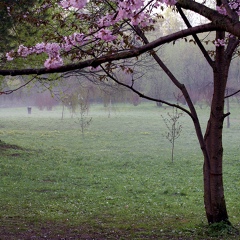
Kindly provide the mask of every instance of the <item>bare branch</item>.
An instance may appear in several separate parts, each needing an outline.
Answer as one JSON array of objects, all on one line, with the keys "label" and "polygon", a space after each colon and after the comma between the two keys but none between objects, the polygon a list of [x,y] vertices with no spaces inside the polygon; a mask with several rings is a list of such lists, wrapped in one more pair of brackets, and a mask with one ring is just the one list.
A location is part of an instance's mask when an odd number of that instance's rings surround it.
[{"label": "bare branch", "polygon": [[228,98],[229,98],[239,93],[240,91],[240,90],[239,90],[235,91],[235,92],[224,97],[225,99]]},{"label": "bare branch", "polygon": [[[205,58],[211,67],[213,68],[213,60],[211,58],[203,45],[196,34],[192,34],[193,37],[199,48],[203,54]],[[188,28],[192,28],[192,27],[186,16],[182,10],[182,8],[178,5],[180,4],[176,4],[176,6],[183,20]]]},{"label": "bare branch", "polygon": [[165,104],[169,106],[177,108],[188,114],[191,118],[193,118],[192,114],[186,109],[177,104],[173,104],[163,100],[155,98],[150,97],[145,95],[139,91],[134,88],[133,84],[129,85],[118,80],[112,75],[107,71],[106,70],[103,66],[101,66],[102,70],[106,73],[106,75],[119,85],[123,86],[129,89],[133,92],[137,94],[140,97],[151,101],[158,102]]},{"label": "bare branch", "polygon": [[35,75],[33,78],[32,78],[24,84],[17,88],[11,90],[1,91],[0,90],[0,95],[5,95],[3,94],[8,95],[12,93],[15,92],[31,83],[36,77]]}]

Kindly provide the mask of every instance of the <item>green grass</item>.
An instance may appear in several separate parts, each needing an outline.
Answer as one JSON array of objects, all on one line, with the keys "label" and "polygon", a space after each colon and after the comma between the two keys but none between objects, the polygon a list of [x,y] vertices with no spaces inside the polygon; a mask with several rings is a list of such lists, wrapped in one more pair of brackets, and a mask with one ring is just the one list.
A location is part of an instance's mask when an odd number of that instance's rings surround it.
[{"label": "green grass", "polygon": [[[1,153],[0,162],[0,239],[30,239],[34,236],[38,239],[72,239],[129,239],[176,239],[181,237],[185,239],[219,239],[218,233],[223,234],[222,239],[236,239],[235,235],[228,235],[229,229],[219,231],[207,227],[203,203],[202,157],[191,121],[187,115],[179,118],[184,130],[176,141],[174,164],[171,163],[171,146],[167,139],[162,136],[166,130],[161,114],[166,117],[170,109],[158,108],[151,104],[143,104],[137,107],[122,104],[114,106],[110,119],[106,109],[100,105],[95,105],[91,107],[88,117],[92,117],[92,123],[82,136],[77,117],[71,118],[69,113],[65,111],[65,117],[61,121],[61,109],[56,108],[52,111],[39,111],[33,107],[31,116],[27,114],[27,108],[9,109],[0,108],[0,149]],[[224,172],[225,192],[230,219],[234,226],[239,227],[240,221],[240,206],[239,197],[240,187],[239,168],[240,164],[239,151],[239,138],[237,133],[240,128],[240,115],[236,104],[231,117],[232,128],[224,130]],[[198,109],[201,121],[205,127],[209,109]]]}]

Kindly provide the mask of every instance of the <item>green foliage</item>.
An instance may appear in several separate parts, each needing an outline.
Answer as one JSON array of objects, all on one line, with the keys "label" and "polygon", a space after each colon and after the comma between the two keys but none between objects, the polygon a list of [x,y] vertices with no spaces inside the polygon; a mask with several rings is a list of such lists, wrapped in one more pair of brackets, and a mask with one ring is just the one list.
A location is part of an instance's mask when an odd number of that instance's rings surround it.
[{"label": "green foliage", "polygon": [[[0,50],[1,48],[0,53],[5,52],[17,47],[21,42],[21,40],[24,38],[26,42],[33,32],[33,28],[29,27],[29,25],[22,25],[21,21],[22,15],[29,11],[29,8],[34,7],[32,6],[42,1],[36,0],[22,0],[18,1],[14,0],[1,0],[0,3]],[[35,27],[34,31],[38,30]]]},{"label": "green foliage", "polygon": [[211,224],[209,225],[206,230],[206,234],[211,237],[218,237],[218,238],[222,237],[226,237],[226,238],[230,235],[234,236],[239,235],[239,231],[228,222],[219,222],[221,223],[217,223]]}]

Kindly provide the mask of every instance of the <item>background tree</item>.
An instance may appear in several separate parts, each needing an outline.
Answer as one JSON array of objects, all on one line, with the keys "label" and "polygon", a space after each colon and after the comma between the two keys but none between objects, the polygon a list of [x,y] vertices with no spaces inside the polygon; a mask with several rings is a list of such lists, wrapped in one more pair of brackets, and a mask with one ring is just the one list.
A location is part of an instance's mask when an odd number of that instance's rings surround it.
[{"label": "background tree", "polygon": [[5,52],[17,47],[21,44],[25,43],[29,44],[34,42],[29,41],[32,35],[37,36],[37,28],[33,28],[33,26],[27,22],[32,21],[37,21],[30,17],[30,9],[36,5],[40,4],[41,0],[28,0],[30,1],[24,0],[20,1],[12,0],[0,0],[0,21],[1,25],[0,30],[0,49],[1,54],[5,53]]}]

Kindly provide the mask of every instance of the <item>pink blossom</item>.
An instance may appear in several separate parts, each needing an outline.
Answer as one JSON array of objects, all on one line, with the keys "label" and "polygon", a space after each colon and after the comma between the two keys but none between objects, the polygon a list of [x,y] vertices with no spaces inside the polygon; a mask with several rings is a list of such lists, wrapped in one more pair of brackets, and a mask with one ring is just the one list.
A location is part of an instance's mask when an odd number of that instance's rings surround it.
[{"label": "pink blossom", "polygon": [[37,43],[34,48],[35,53],[38,54],[43,53],[45,50],[45,43],[41,42],[43,43]]},{"label": "pink blossom", "polygon": [[45,46],[45,52],[49,54],[49,55],[53,57],[57,57],[59,54],[60,49],[61,49],[59,44],[57,43],[47,43]]},{"label": "pink blossom", "polygon": [[9,51],[6,55],[7,59],[7,61],[12,61],[14,59],[13,56],[13,51],[12,51],[10,53]]},{"label": "pink blossom", "polygon": [[71,35],[66,39],[66,43],[69,43],[74,46],[78,45],[82,45],[83,44],[85,35],[81,33],[75,33]]},{"label": "pink blossom", "polygon": [[214,42],[215,46],[218,47],[225,46],[226,42],[225,43],[225,39],[216,39]]},{"label": "pink blossom", "polygon": [[75,42],[77,43],[81,43],[82,42],[84,38],[84,34],[80,33],[75,33],[73,34]]},{"label": "pink blossom", "polygon": [[101,27],[106,27],[110,26],[116,22],[117,21],[113,19],[114,15],[115,14],[109,14],[103,17],[98,20],[98,26]]},{"label": "pink blossom", "polygon": [[58,4],[64,8],[69,8],[70,6],[70,2],[65,0],[63,0]]},{"label": "pink blossom", "polygon": [[178,2],[175,0],[165,0],[165,2],[164,0],[165,4],[172,6],[176,4]]},{"label": "pink blossom", "polygon": [[131,24],[134,25],[141,25],[143,27],[147,26],[147,24],[148,26],[150,22],[151,24],[151,19],[149,15],[146,13],[142,12],[138,14],[132,18],[131,19]]},{"label": "pink blossom", "polygon": [[102,29],[96,33],[95,36],[97,38],[101,38],[99,39],[104,40],[108,42],[109,41],[115,40],[116,38],[116,36],[113,36],[111,31],[107,29]]},{"label": "pink blossom", "polygon": [[[150,14],[153,8],[157,8],[162,4],[172,5],[176,3],[176,0],[153,0],[148,7],[144,9],[145,0],[111,0],[116,3],[117,9],[117,15],[111,11],[107,12],[105,16],[100,17],[97,21],[98,26],[99,30],[95,29],[95,27],[92,31],[89,27],[88,32],[88,37],[83,33],[73,33],[72,35],[63,37],[63,43],[38,43],[34,46],[30,48],[20,45],[18,51],[17,51],[20,56],[25,57],[31,54],[36,54],[47,53],[49,57],[45,62],[44,65],[47,68],[56,68],[63,65],[63,60],[60,55],[62,50],[66,51],[70,51],[74,47],[78,46],[82,46],[96,39],[99,39],[108,42],[115,40],[117,37],[113,33],[108,27],[112,26],[118,22],[125,19],[131,22],[132,25],[139,25],[143,27],[147,26],[152,23],[152,19]],[[77,9],[81,9],[85,7],[87,3],[87,0],[61,0],[59,4],[64,8],[67,9],[72,7]],[[13,60],[14,52],[10,52],[6,54],[7,60]],[[216,39],[216,46],[221,45],[226,43],[218,41]],[[237,9],[236,4],[232,4],[232,8]],[[236,0],[231,3],[239,3],[239,0]]]},{"label": "pink blossom", "polygon": [[122,20],[129,17],[129,15],[127,11],[126,11],[122,8],[121,7],[118,11],[118,14],[116,20],[119,20],[117,21]]},{"label": "pink blossom", "polygon": [[48,56],[50,57],[45,61],[44,66],[46,67],[44,68],[51,69],[57,68],[63,65],[63,61],[61,57],[59,55],[55,57]]},{"label": "pink blossom", "polygon": [[227,15],[227,12],[224,6],[222,4],[221,6],[217,6],[216,9],[220,14]]},{"label": "pink blossom", "polygon": [[84,44],[87,40],[87,39],[83,33],[75,33],[67,37],[66,35],[63,39],[64,41],[65,42],[60,45],[60,48],[64,49],[65,51],[69,51],[75,46],[80,46]]},{"label": "pink blossom", "polygon": [[87,2],[87,0],[63,0],[60,2],[60,6],[62,6],[64,8],[75,7],[73,8],[82,9],[84,6],[85,8],[85,6]]},{"label": "pink blossom", "polygon": [[229,5],[231,9],[233,9],[240,17],[240,0],[233,0],[229,2]]},{"label": "pink blossom", "polygon": [[66,51],[70,51],[71,50],[73,46],[71,42],[69,37],[65,36],[64,38],[64,42],[66,43],[61,44],[61,48],[65,50]]},{"label": "pink blossom", "polygon": [[28,48],[23,45],[20,45],[17,52],[18,52],[19,55],[23,57],[26,57],[32,53],[31,49]]}]

